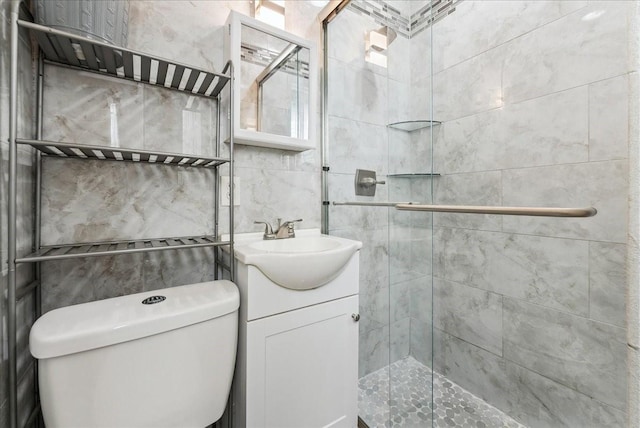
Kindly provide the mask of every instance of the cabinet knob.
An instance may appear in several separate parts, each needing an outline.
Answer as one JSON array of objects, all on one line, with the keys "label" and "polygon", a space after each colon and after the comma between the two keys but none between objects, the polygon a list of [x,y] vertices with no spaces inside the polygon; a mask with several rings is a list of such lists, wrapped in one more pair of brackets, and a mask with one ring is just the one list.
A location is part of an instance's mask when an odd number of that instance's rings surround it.
[{"label": "cabinet knob", "polygon": [[360,319],[360,314],[358,314],[354,313],[353,315],[352,313],[352,319],[356,322],[358,322]]}]

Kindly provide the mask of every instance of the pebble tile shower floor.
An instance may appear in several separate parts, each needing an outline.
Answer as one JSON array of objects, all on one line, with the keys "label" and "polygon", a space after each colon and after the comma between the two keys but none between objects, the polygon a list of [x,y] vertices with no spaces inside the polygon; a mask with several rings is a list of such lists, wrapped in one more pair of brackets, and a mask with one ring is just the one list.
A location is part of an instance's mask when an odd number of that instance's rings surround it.
[{"label": "pebble tile shower floor", "polygon": [[[432,371],[411,357],[407,357],[377,371],[365,376],[359,380],[359,415],[370,428],[386,427],[409,428],[418,428],[431,427],[432,409],[431,396],[432,392],[431,381]],[[433,420],[433,427],[444,428],[454,427],[475,428],[492,428],[496,427],[515,428],[526,428],[526,427],[444,377],[434,372],[433,377],[435,413]],[[389,391],[389,374],[391,374],[391,399],[387,402]]]}]

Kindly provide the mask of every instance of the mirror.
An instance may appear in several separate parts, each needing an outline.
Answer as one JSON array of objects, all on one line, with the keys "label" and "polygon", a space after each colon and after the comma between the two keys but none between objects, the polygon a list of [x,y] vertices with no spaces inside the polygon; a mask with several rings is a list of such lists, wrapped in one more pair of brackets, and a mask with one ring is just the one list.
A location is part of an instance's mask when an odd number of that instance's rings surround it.
[{"label": "mirror", "polygon": [[315,148],[315,117],[316,61],[317,57],[314,44],[246,16],[232,12],[229,19],[229,40],[228,49],[229,55],[235,66],[234,105],[234,134],[236,143],[301,151]]}]

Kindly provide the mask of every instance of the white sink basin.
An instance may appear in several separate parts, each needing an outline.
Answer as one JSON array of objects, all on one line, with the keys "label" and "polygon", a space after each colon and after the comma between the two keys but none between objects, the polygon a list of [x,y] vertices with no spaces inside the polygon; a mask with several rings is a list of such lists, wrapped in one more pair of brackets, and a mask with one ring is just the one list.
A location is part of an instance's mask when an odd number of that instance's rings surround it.
[{"label": "white sink basin", "polygon": [[295,238],[275,240],[243,240],[239,239],[235,247],[235,257],[242,263],[255,266],[273,282],[283,287],[296,290],[305,290],[317,288],[328,283],[340,273],[355,252],[362,247],[362,242],[316,233],[297,232]]}]

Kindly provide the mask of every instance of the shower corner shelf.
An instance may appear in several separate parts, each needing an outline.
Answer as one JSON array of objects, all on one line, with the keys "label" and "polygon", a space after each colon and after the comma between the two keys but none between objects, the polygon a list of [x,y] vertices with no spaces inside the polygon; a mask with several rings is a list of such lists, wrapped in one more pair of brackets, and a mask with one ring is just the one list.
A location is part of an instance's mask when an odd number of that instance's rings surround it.
[{"label": "shower corner shelf", "polygon": [[390,173],[392,174],[387,174],[387,177],[392,178],[430,178],[442,176],[441,175],[440,173]]},{"label": "shower corner shelf", "polygon": [[157,164],[173,165],[189,167],[208,168],[214,168],[230,161],[228,158],[208,157],[186,154],[171,153],[103,146],[58,142],[39,140],[17,139],[18,144],[28,145],[48,156],[66,158],[91,159],[113,161],[124,161]]},{"label": "shower corner shelf", "polygon": [[418,130],[432,127],[441,124],[441,121],[427,120],[414,120],[412,121],[402,121],[391,123],[387,125],[390,128],[396,129],[409,132],[417,131]]}]

